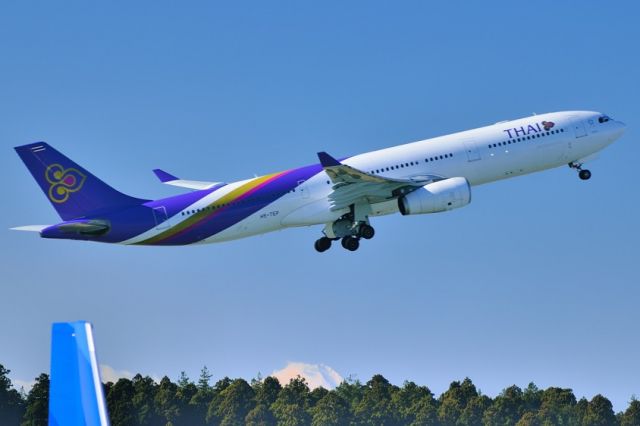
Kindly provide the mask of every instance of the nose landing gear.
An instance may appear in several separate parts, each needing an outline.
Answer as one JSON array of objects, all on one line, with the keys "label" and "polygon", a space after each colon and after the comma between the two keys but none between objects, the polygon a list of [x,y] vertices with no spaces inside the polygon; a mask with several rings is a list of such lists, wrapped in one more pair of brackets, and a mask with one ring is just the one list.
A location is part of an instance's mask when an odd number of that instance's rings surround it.
[{"label": "nose landing gear", "polygon": [[572,168],[578,170],[578,175],[581,180],[588,180],[590,179],[592,174],[591,174],[590,170],[584,169],[582,169],[582,163],[581,163],[572,162],[568,164],[570,168]]}]

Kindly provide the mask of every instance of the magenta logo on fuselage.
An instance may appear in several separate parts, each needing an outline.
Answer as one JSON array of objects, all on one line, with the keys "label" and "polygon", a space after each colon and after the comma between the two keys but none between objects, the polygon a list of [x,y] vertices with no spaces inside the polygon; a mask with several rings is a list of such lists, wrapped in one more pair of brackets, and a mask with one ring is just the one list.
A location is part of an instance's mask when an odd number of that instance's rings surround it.
[{"label": "magenta logo on fuselage", "polygon": [[516,127],[504,130],[503,132],[507,133],[510,139],[515,138],[526,136],[532,134],[536,134],[544,131],[548,131],[554,127],[556,123],[549,121],[543,121],[540,123],[535,123],[524,126]]}]

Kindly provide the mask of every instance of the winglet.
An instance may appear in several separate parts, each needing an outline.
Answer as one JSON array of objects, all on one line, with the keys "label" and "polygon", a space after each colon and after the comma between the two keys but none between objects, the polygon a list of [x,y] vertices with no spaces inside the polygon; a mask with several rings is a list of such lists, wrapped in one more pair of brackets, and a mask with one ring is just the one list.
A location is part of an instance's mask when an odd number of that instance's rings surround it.
[{"label": "winglet", "polygon": [[170,181],[179,180],[179,178],[164,171],[160,169],[153,169],[153,171],[162,183],[165,183]]},{"label": "winglet", "polygon": [[322,166],[326,168],[327,167],[337,166],[341,165],[341,163],[326,152],[318,152],[317,154],[320,162]]},{"label": "winglet", "polygon": [[64,323],[54,323],[52,328],[51,365],[49,400],[49,425],[76,425],[109,426],[109,421],[105,401],[103,388],[98,367],[91,323],[83,321]]}]

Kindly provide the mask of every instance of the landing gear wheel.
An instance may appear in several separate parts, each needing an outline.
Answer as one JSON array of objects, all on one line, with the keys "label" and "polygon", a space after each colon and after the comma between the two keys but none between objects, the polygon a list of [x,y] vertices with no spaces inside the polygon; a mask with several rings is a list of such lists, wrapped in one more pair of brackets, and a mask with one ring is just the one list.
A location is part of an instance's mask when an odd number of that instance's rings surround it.
[{"label": "landing gear wheel", "polygon": [[374,237],[375,233],[375,231],[373,227],[367,224],[362,224],[359,229],[359,235],[363,238],[368,240]]},{"label": "landing gear wheel", "polygon": [[323,252],[327,250],[331,247],[332,240],[331,239],[326,237],[323,237],[315,241],[314,245],[315,249],[319,252]]},{"label": "landing gear wheel", "polygon": [[343,238],[341,242],[343,247],[344,248],[350,251],[356,251],[359,247],[359,242],[358,238],[350,236],[348,236]]},{"label": "landing gear wheel", "polygon": [[588,170],[584,169],[579,171],[579,178],[582,180],[587,180],[591,178],[591,172]]}]

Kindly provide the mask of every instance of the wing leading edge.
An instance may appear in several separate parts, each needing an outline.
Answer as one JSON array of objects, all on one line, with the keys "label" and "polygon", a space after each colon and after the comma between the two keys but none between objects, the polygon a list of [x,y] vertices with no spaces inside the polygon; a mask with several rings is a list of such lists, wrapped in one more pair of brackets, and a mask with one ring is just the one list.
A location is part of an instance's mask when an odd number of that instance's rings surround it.
[{"label": "wing leading edge", "polygon": [[318,152],[320,162],[333,184],[333,191],[329,196],[332,211],[338,210],[354,204],[364,202],[370,204],[380,203],[397,197],[403,193],[411,191],[416,188],[421,187],[431,182],[442,179],[442,177],[433,175],[417,176],[410,179],[401,179],[389,178],[365,172],[351,166],[344,164],[325,152]]}]

